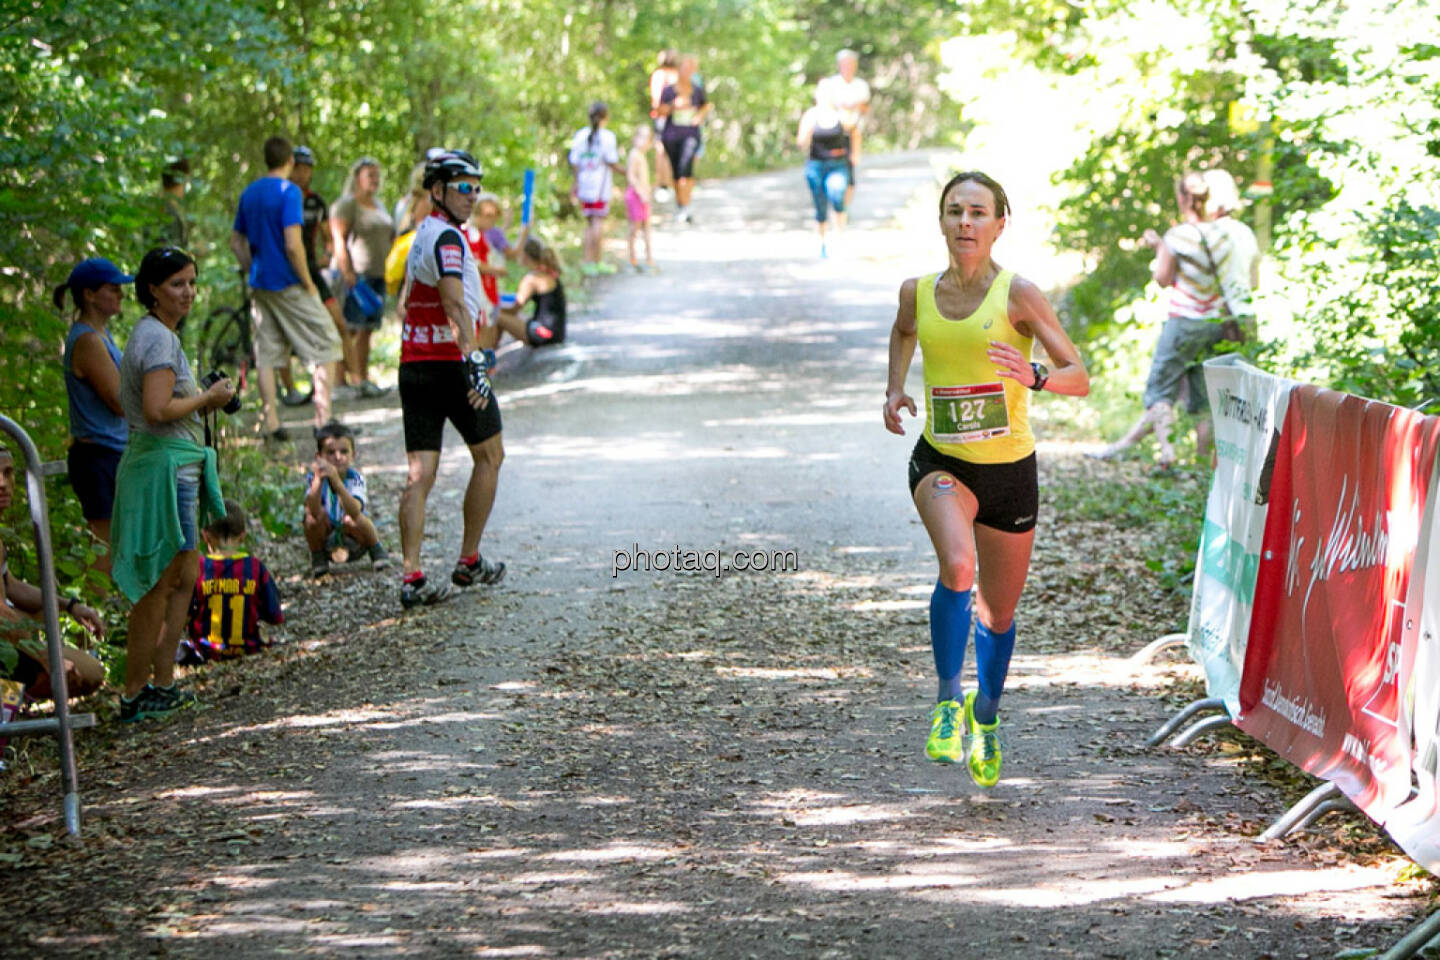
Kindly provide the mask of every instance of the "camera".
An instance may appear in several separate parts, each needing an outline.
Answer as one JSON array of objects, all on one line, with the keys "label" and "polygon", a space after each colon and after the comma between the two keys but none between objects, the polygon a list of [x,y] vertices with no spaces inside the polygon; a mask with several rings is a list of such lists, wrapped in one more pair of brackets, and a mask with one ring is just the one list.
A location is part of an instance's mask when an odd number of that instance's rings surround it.
[{"label": "camera", "polygon": [[[204,391],[222,379],[229,377],[223,370],[213,369],[199,380],[200,391]],[[241,408],[241,400],[238,390],[230,399],[222,409],[225,414],[232,415],[238,412]]]}]

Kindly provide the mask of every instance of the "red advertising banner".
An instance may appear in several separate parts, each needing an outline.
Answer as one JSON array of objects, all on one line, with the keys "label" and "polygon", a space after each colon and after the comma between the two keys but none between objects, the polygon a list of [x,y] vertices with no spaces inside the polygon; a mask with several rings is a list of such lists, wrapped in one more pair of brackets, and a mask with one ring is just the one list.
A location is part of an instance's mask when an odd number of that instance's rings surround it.
[{"label": "red advertising banner", "polygon": [[1414,650],[1405,651],[1405,605],[1440,428],[1440,419],[1312,386],[1298,386],[1292,391],[1274,469],[1241,688],[1238,726],[1308,772],[1331,781],[1378,823],[1411,793],[1411,750],[1401,728],[1399,682],[1402,661],[1413,662]]}]

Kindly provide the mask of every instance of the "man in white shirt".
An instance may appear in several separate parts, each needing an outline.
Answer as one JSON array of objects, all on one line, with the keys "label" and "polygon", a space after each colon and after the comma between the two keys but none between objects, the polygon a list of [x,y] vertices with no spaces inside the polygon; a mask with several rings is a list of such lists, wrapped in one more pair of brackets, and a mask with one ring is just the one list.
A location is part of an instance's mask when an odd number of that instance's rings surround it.
[{"label": "man in white shirt", "polygon": [[860,56],[854,50],[843,49],[836,54],[837,73],[820,81],[829,102],[841,115],[844,123],[852,129],[850,185],[847,189],[845,201],[846,208],[850,209],[856,180],[855,171],[861,158],[862,118],[868,113],[871,97],[871,91],[868,83],[857,75]]}]

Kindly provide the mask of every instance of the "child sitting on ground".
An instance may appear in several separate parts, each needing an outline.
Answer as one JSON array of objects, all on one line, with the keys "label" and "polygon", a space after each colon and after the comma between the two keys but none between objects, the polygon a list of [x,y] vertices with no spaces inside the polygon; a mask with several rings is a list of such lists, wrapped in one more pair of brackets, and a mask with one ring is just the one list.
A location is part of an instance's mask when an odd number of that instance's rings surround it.
[{"label": "child sitting on ground", "polygon": [[[521,280],[513,304],[503,306],[499,315],[499,328],[531,347],[543,347],[562,343],[565,339],[567,310],[564,288],[560,279],[561,267],[556,253],[537,238],[529,237],[523,246],[521,259],[528,272]],[[535,304],[530,320],[521,319],[519,311],[528,303]]]},{"label": "child sitting on ground", "polygon": [[261,636],[260,621],[277,625],[285,622],[278,591],[273,578],[263,563],[244,549],[248,516],[237,501],[225,499],[226,514],[206,527],[202,533],[207,549],[200,562],[200,570],[190,607],[188,638],[183,638],[175,656],[180,664],[195,664],[254,653],[268,644]]},{"label": "child sitting on ground", "polygon": [[339,422],[332,422],[316,430],[317,456],[306,478],[304,531],[311,554],[310,576],[319,577],[329,573],[330,562],[343,563],[368,552],[374,571],[388,568],[388,555],[370,518],[365,513],[367,497],[365,479],[353,465],[355,458],[353,433]]}]

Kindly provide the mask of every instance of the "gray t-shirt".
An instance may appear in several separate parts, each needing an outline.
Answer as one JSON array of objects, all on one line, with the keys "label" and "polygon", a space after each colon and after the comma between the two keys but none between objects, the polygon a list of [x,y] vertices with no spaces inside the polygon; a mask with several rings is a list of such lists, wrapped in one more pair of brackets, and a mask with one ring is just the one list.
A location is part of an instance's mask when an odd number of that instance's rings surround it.
[{"label": "gray t-shirt", "polygon": [[383,279],[386,259],[394,238],[394,222],[386,211],[378,205],[371,207],[359,204],[353,196],[346,196],[332,204],[330,218],[345,221],[349,226],[347,244],[352,266],[357,275]]},{"label": "gray t-shirt", "polygon": [[120,366],[120,398],[125,417],[131,430],[158,436],[187,437],[199,445],[202,438],[201,421],[197,413],[167,423],[151,424],[143,414],[143,378],[146,373],[167,368],[175,372],[175,382],[172,395],[176,397],[190,397],[199,392],[178,336],[152,315],[146,315],[136,324],[127,341]]}]

